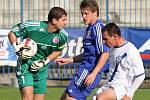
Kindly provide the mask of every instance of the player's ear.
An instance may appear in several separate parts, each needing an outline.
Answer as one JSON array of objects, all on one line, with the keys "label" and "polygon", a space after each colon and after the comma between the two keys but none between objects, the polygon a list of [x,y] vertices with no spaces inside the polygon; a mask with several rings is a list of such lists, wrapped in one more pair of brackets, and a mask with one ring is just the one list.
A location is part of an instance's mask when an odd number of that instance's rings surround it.
[{"label": "player's ear", "polygon": [[53,17],[52,23],[55,25],[57,22],[58,21],[54,18]]}]

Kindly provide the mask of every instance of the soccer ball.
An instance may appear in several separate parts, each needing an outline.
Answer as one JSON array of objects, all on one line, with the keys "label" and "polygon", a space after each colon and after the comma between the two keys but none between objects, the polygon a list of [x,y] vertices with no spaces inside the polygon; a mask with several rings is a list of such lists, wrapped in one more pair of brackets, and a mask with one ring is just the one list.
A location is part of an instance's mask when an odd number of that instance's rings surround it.
[{"label": "soccer ball", "polygon": [[22,39],[24,40],[19,44],[23,46],[19,49],[23,49],[19,51],[21,51],[21,57],[24,59],[30,58],[36,54],[37,50],[37,45],[35,41],[31,39],[27,38],[26,39]]}]

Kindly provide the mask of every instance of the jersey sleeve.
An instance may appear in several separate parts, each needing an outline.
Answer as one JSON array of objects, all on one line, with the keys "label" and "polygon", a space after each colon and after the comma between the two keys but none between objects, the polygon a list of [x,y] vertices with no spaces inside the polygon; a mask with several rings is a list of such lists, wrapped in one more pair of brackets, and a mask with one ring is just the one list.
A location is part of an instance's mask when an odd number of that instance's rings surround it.
[{"label": "jersey sleeve", "polygon": [[103,42],[101,30],[103,27],[103,25],[99,23],[98,23],[95,25],[94,26],[92,30],[93,32],[93,37],[96,44],[96,49],[98,54],[99,54],[103,52],[109,52],[109,50],[108,46],[104,43]]},{"label": "jersey sleeve", "polygon": [[127,50],[129,51],[129,54],[132,70],[133,68],[134,76],[138,76],[144,73],[144,68],[143,64],[139,51],[134,47],[130,47],[131,50]]},{"label": "jersey sleeve", "polygon": [[22,38],[27,36],[27,32],[28,34],[26,27],[25,28],[24,23],[18,23],[20,24],[16,24],[16,25],[12,27],[11,31],[14,33],[15,33],[16,37],[22,37]]},{"label": "jersey sleeve", "polygon": [[15,26],[10,30],[15,33],[16,37],[19,37],[24,38],[28,37],[29,33],[29,31],[35,30],[36,29],[40,26],[40,22],[39,21],[29,20],[28,21],[21,23],[15,25]]},{"label": "jersey sleeve", "polygon": [[68,34],[65,30],[61,30],[60,33],[60,39],[59,44],[57,49],[61,51],[62,50],[63,50],[68,40]]}]

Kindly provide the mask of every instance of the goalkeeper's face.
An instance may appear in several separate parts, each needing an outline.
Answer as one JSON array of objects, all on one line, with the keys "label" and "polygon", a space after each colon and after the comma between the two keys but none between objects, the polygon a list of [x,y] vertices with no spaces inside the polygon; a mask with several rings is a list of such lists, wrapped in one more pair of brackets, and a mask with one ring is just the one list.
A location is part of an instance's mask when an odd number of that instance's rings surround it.
[{"label": "goalkeeper's face", "polygon": [[63,17],[59,18],[61,19],[55,20],[55,24],[56,28],[61,29],[65,27],[67,23],[67,16],[63,15]]}]

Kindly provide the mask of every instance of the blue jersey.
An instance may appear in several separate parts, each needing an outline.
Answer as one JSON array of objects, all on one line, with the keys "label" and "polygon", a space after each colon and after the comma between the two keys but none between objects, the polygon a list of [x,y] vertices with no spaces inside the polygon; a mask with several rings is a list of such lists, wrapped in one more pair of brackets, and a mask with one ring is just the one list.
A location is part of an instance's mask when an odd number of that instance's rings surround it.
[{"label": "blue jersey", "polygon": [[88,26],[86,30],[85,31],[83,39],[83,46],[84,50],[83,55],[84,55],[83,57],[83,61],[81,62],[81,66],[85,67],[85,68],[89,69],[89,71],[93,69],[93,67],[95,67],[98,61],[101,54],[101,53],[106,52],[108,52],[108,46],[107,48],[106,44],[103,43],[102,37],[101,30],[103,27],[103,25],[99,19],[96,21],[97,22],[93,24]]},{"label": "blue jersey", "polygon": [[98,19],[95,24],[91,25],[88,26],[84,33],[83,42],[83,46],[84,50],[83,55],[83,59],[76,74],[75,73],[73,80],[72,78],[71,82],[67,88],[66,91],[68,94],[78,100],[86,100],[86,98],[92,91],[95,87],[99,85],[99,82],[101,78],[101,73],[97,74],[97,75],[93,83],[88,87],[84,85],[84,81],[86,77],[90,74],[95,67],[98,62],[99,58],[103,52],[108,52],[108,48],[105,43],[104,45],[103,42],[102,37],[101,30],[103,27],[103,25],[99,19]]}]

